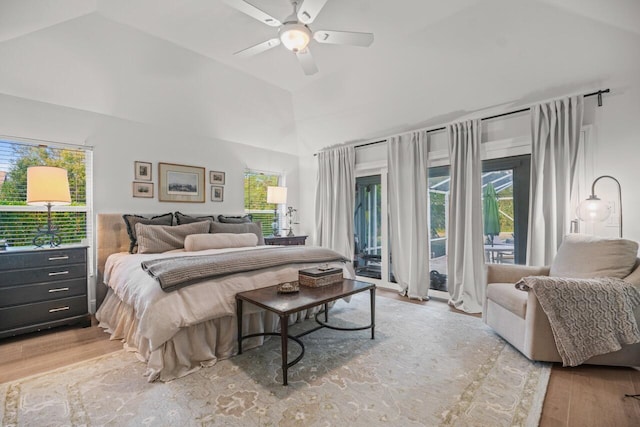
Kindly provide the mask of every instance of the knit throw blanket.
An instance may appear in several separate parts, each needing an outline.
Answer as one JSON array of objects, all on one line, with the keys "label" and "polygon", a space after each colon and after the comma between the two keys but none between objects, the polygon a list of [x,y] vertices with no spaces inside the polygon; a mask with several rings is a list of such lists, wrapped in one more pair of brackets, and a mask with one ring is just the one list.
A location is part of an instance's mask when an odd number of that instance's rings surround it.
[{"label": "knit throw blanket", "polygon": [[591,357],[619,350],[625,345],[640,342],[640,333],[633,311],[640,303],[640,290],[631,284],[616,278],[577,279],[541,276],[530,276],[522,279],[515,285],[518,289],[534,292],[542,308],[549,320],[559,354],[562,358],[563,366],[577,366]]},{"label": "knit throw blanket", "polygon": [[194,256],[174,257],[143,261],[141,265],[142,269],[158,281],[162,289],[168,292],[207,279],[232,274],[291,264],[322,263],[337,261],[345,262],[349,260],[332,250],[320,247],[306,246],[289,246],[281,247],[271,246],[260,249]]}]

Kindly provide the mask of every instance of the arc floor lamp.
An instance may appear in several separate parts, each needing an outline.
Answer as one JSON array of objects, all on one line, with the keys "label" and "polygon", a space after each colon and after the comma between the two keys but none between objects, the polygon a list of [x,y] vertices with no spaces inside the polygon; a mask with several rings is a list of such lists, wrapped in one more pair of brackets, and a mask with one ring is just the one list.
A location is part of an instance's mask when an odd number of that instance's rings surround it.
[{"label": "arc floor lamp", "polygon": [[601,222],[606,220],[611,214],[611,207],[604,201],[599,198],[595,193],[595,187],[597,182],[605,178],[613,180],[616,183],[618,191],[618,206],[619,228],[619,237],[622,238],[623,234],[623,222],[622,205],[621,186],[619,181],[615,178],[609,175],[603,175],[596,178],[593,182],[589,198],[582,202],[578,207],[577,214],[579,219],[588,222]]}]

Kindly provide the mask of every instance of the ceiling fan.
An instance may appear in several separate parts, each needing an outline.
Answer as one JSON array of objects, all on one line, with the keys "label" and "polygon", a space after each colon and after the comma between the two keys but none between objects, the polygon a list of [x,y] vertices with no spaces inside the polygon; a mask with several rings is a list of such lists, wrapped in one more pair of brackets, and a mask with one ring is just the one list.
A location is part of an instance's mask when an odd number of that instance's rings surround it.
[{"label": "ceiling fan", "polygon": [[270,26],[278,28],[278,36],[237,52],[233,55],[240,57],[249,57],[260,53],[282,44],[296,55],[306,75],[315,74],[318,70],[308,46],[312,38],[319,43],[351,45],[355,46],[368,47],[373,41],[374,35],[370,33],[323,30],[312,31],[307,25],[313,22],[325,4],[328,0],[291,0],[294,12],[282,22],[273,17],[244,0],[223,0],[229,5],[253,18],[258,20]]}]

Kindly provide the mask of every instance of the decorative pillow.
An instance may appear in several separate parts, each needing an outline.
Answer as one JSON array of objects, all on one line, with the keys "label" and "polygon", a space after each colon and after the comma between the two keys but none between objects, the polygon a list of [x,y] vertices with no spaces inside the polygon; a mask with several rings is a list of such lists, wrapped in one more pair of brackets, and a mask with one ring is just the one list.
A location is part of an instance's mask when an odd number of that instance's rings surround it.
[{"label": "decorative pillow", "polygon": [[261,223],[257,222],[234,224],[215,222],[211,223],[210,233],[232,233],[236,234],[243,233],[252,233],[256,235],[258,239],[258,245],[265,245],[261,227]]},{"label": "decorative pillow", "polygon": [[155,216],[148,218],[139,215],[127,214],[123,215],[123,218],[126,224],[128,233],[130,240],[130,245],[129,252],[134,254],[137,243],[135,225],[139,223],[145,224],[162,225],[171,226],[173,221],[173,214],[171,213],[161,215]]},{"label": "decorative pillow", "polygon": [[257,245],[258,241],[258,237],[253,233],[242,233],[238,234],[230,233],[222,233],[208,234],[193,234],[186,237],[184,243],[185,251],[198,251],[210,249],[236,248],[241,247],[253,247]]},{"label": "decorative pillow", "polygon": [[222,223],[230,223],[234,224],[243,223],[248,223],[252,222],[252,215],[250,214],[245,214],[247,215],[239,216],[234,216],[218,215],[218,221]]},{"label": "decorative pillow", "polygon": [[209,221],[201,221],[193,223],[174,226],[158,225],[148,225],[140,223],[135,225],[138,243],[138,253],[160,253],[184,247],[185,238],[192,234],[196,234],[207,233],[209,229]]},{"label": "decorative pillow", "polygon": [[176,223],[179,225],[193,223],[195,222],[208,221],[212,222],[216,220],[213,216],[200,216],[196,217],[183,214],[177,211],[174,214],[176,219]]},{"label": "decorative pillow", "polygon": [[635,265],[638,252],[638,243],[629,240],[616,238],[602,238],[594,236],[579,234],[570,234],[565,237],[551,266],[549,276],[572,278],[586,278],[607,277],[624,278],[630,274]]}]

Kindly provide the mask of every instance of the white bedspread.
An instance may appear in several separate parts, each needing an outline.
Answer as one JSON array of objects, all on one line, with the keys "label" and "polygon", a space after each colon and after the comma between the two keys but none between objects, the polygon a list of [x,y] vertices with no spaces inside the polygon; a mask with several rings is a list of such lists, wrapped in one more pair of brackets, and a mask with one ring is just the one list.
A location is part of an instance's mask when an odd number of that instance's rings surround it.
[{"label": "white bedspread", "polygon": [[[227,316],[235,316],[236,307],[235,294],[244,291],[269,286],[288,281],[297,280],[298,270],[311,267],[318,264],[298,264],[271,268],[257,271],[235,274],[198,283],[170,292],[164,292],[156,281],[140,267],[140,263],[145,260],[167,257],[198,255],[243,250],[249,250],[253,248],[234,248],[232,249],[214,249],[206,251],[156,254],[136,254],[120,253],[109,256],[105,266],[104,281],[122,301],[134,309],[138,320],[138,334],[148,340],[151,352],[158,349],[181,329],[209,320]],[[329,264],[343,269],[345,278],[356,278],[351,264],[336,263]],[[253,249],[265,248],[259,246]]]}]

